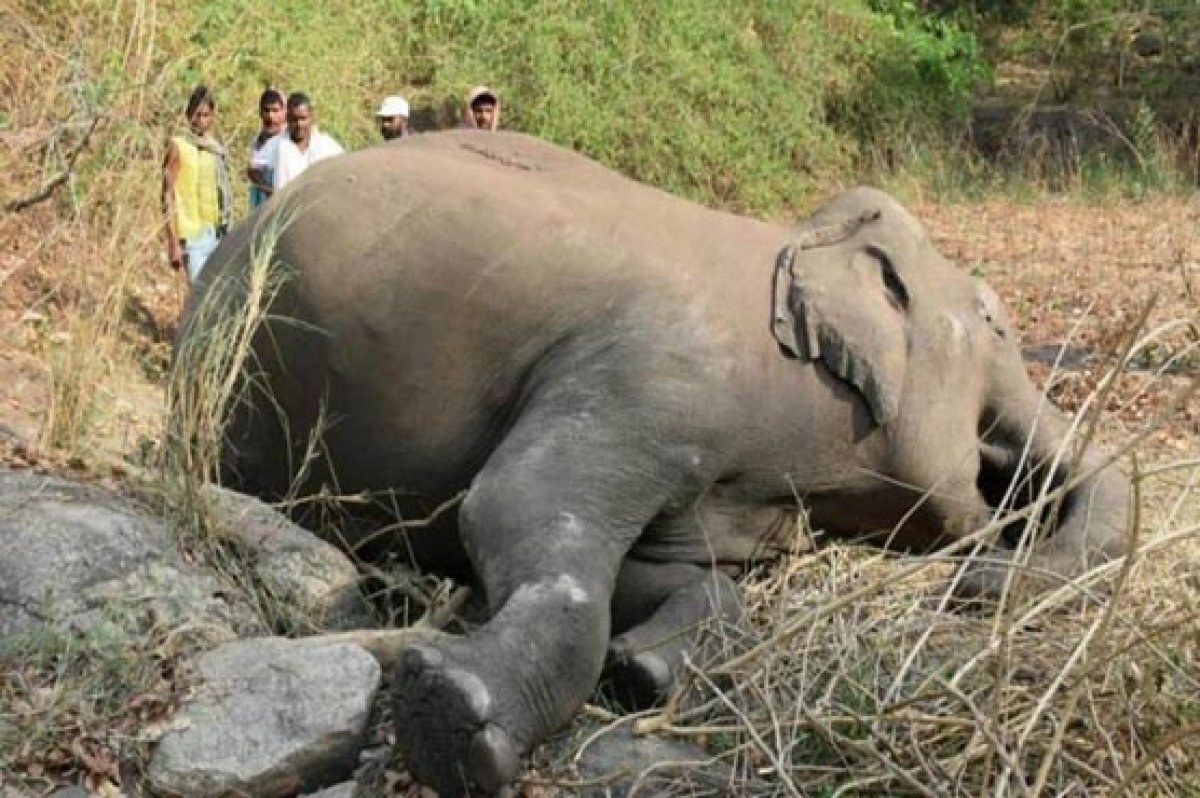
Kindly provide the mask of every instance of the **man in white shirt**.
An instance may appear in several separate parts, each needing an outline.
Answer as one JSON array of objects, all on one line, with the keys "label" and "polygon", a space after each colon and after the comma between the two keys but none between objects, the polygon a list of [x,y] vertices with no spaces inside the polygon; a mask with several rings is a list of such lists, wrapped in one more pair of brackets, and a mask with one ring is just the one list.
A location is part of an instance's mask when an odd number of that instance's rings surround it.
[{"label": "man in white shirt", "polygon": [[342,146],[334,139],[318,130],[315,124],[311,101],[304,92],[294,92],[287,97],[286,130],[271,139],[256,152],[251,161],[250,170],[261,178],[254,181],[259,184],[265,183],[266,170],[270,169],[272,193],[280,189],[316,162],[344,153]]}]

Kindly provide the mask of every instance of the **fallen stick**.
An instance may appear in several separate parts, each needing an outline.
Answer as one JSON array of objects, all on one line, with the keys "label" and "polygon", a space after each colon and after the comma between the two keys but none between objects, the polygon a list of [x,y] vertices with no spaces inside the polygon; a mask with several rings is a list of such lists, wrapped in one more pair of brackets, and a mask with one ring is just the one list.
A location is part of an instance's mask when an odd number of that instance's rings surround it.
[{"label": "fallen stick", "polygon": [[297,642],[325,645],[327,644],[348,643],[359,645],[374,657],[385,671],[391,668],[398,660],[402,650],[413,643],[431,642],[443,634],[430,626],[413,626],[393,629],[367,629],[299,638]]},{"label": "fallen stick", "polygon": [[442,629],[461,609],[470,595],[470,587],[460,587],[453,592],[445,603],[431,608],[417,623],[409,627],[385,629],[366,629],[312,636],[302,638],[298,641],[316,644],[349,643],[361,646],[376,659],[384,670],[391,668],[397,661],[402,650],[411,644],[434,641],[443,635]]}]

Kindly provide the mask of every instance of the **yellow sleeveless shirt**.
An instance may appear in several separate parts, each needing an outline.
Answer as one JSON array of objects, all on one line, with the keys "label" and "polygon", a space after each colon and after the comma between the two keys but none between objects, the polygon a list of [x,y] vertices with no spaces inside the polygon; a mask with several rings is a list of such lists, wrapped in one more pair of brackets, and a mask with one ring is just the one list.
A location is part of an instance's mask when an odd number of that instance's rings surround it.
[{"label": "yellow sleeveless shirt", "polygon": [[217,228],[220,222],[219,192],[217,183],[216,155],[199,147],[184,137],[176,136],[172,138],[179,155],[180,166],[174,183],[174,205],[176,217],[176,232],[179,237],[186,240],[196,238],[205,227]]}]

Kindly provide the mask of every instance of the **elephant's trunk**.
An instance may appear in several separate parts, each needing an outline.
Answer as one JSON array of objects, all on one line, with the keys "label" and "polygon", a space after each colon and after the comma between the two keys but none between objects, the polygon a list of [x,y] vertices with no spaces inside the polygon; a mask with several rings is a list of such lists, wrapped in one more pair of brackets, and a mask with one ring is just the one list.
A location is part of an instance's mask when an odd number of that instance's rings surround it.
[{"label": "elephant's trunk", "polygon": [[1066,493],[1050,500],[1038,519],[1043,523],[1014,522],[1012,530],[1020,532],[1036,527],[1038,535],[1031,547],[1019,546],[1021,535],[1004,535],[1010,551],[987,554],[987,563],[973,564],[965,579],[964,590],[970,594],[997,595],[1003,590],[1008,562],[1014,558],[1016,548],[1028,548],[1028,582],[1043,588],[1052,587],[1081,575],[1126,553],[1130,540],[1131,489],[1127,475],[1102,451],[1092,447],[1079,458],[1073,455],[1070,427],[1060,412],[1029,387],[995,408],[984,420],[983,472],[979,484],[993,506],[1007,500],[1010,506],[1023,507],[1066,486]]},{"label": "elephant's trunk", "polygon": [[1067,576],[1075,576],[1126,553],[1130,535],[1131,490],[1128,478],[1115,463],[1108,462],[1108,455],[1096,448],[1088,448],[1073,469],[1071,444],[1063,430],[1065,426],[1056,410],[1049,409],[1055,423],[1040,425],[1046,429],[1035,434],[1031,455],[1042,458],[1060,457],[1050,479],[1053,486],[1071,485],[1062,499],[1049,538],[1040,543],[1036,552],[1049,570]]}]

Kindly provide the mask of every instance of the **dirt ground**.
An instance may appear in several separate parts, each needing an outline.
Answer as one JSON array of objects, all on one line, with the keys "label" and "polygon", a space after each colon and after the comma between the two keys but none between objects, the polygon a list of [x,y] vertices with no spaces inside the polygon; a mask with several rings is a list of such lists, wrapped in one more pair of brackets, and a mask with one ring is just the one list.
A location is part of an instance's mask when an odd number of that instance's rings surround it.
[{"label": "dirt ground", "polygon": [[[1200,202],[1175,199],[1092,208],[1067,202],[1024,205],[1002,202],[947,207],[927,206],[915,208],[944,254],[962,267],[986,279],[1004,299],[1019,330],[1031,374],[1065,410],[1076,412],[1131,335],[1143,342],[1133,353],[1131,368],[1122,375],[1106,400],[1105,437],[1118,438],[1142,429],[1168,407],[1198,371],[1196,315],[1200,307]],[[1148,442],[1173,454],[1196,450],[1200,405],[1194,399],[1182,403]]]}]

